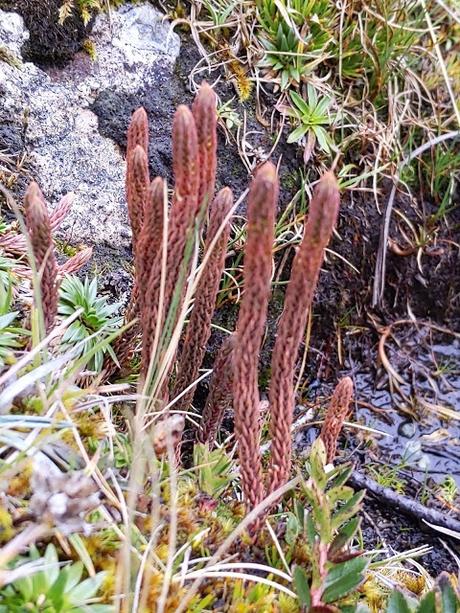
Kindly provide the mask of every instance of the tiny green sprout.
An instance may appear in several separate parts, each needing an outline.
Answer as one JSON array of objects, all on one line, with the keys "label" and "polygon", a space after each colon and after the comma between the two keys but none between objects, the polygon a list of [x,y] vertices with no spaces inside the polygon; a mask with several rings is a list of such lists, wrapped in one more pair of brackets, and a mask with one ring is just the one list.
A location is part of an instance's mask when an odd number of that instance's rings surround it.
[{"label": "tiny green sprout", "polygon": [[448,503],[453,504],[455,500],[458,495],[458,488],[455,480],[452,475],[446,475],[444,479],[438,488],[439,495]]}]

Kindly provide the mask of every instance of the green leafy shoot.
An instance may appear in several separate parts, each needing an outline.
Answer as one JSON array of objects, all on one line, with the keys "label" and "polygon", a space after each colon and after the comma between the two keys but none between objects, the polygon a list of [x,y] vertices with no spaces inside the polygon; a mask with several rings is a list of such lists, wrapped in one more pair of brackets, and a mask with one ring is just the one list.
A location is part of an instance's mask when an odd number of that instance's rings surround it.
[{"label": "green leafy shoot", "polygon": [[232,467],[232,462],[229,458],[224,449],[218,448],[210,451],[208,446],[204,444],[195,444],[193,452],[194,460],[194,465],[198,472],[198,482],[201,491],[213,497],[217,497],[226,490],[232,479],[231,471]]},{"label": "green leafy shoot", "polygon": [[[302,483],[302,492],[307,502],[307,508],[298,502],[289,525],[290,541],[301,539],[306,547],[311,564],[310,573],[296,567],[293,573],[294,584],[300,603],[310,610],[329,610],[326,605],[338,603],[350,593],[355,593],[361,583],[370,561],[352,546],[360,524],[358,516],[364,492],[356,492],[344,484],[350,473],[349,466],[340,466],[326,473],[326,455],[323,442],[319,437],[313,445],[307,469],[310,478]],[[298,526],[292,526],[294,517]]]},{"label": "green leafy shoot", "polygon": [[[16,580],[9,584],[0,591],[0,613],[22,613],[26,611],[42,611],[48,613],[76,613],[85,611],[87,613],[111,613],[115,610],[112,605],[92,604],[96,598],[107,573],[100,572],[82,581],[83,563],[79,562],[60,568],[57,552],[53,544],[49,544],[42,559],[45,567],[39,571]],[[19,567],[27,562],[39,560],[40,556],[36,548],[32,546],[29,558],[16,560],[15,567]]]},{"label": "green leafy shoot", "polygon": [[332,124],[333,119],[330,113],[331,99],[326,96],[319,98],[315,89],[312,85],[308,84],[307,89],[307,100],[305,100],[297,93],[291,90],[290,95],[293,104],[294,105],[286,110],[286,114],[292,118],[299,124],[297,128],[289,134],[287,142],[290,143],[298,142],[306,137],[310,144],[310,148],[313,149],[315,141],[324,152],[329,153],[333,145],[333,141],[324,127]]},{"label": "green leafy shoot", "polygon": [[[61,285],[58,310],[58,314],[64,318],[68,317],[78,310],[83,309],[78,317],[66,330],[62,339],[62,347],[67,350],[73,346],[76,350],[76,357],[80,357],[97,346],[100,341],[108,337],[119,329],[122,317],[114,315],[119,309],[119,303],[109,304],[107,298],[97,294],[97,278],[90,282],[87,277],[83,283],[77,276],[70,275],[65,277]],[[105,353],[108,353],[116,361],[116,357],[112,348],[109,344],[95,351],[88,364],[89,369],[99,372],[102,368]]]},{"label": "green leafy shoot", "polygon": [[12,358],[14,351],[22,346],[22,338],[28,333],[23,329],[13,325],[19,314],[17,311],[12,311],[12,284],[8,283],[6,286],[0,281],[0,369],[2,369],[8,361]]}]

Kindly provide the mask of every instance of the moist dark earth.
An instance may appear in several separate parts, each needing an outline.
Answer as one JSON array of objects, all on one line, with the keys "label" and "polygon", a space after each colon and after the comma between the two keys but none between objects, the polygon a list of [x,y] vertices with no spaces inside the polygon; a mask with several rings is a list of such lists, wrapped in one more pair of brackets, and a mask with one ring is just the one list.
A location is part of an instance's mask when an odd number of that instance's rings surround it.
[{"label": "moist dark earth", "polygon": [[[449,214],[447,222],[439,224],[437,239],[443,249],[431,250],[428,245],[423,256],[423,275],[417,266],[416,253],[404,257],[388,252],[385,302],[378,310],[371,307],[372,285],[382,220],[371,195],[356,192],[343,194],[337,233],[330,248],[341,256],[329,255],[321,275],[314,305],[313,325],[303,388],[307,390],[303,399],[313,402],[329,393],[340,374],[352,374],[357,365],[376,379],[382,374],[375,347],[380,337],[378,329],[398,319],[407,317],[408,308],[421,320],[429,319],[458,331],[460,322],[460,287],[458,238],[460,226],[460,210],[458,206]],[[99,119],[99,130],[122,148],[126,148],[126,132],[131,112],[143,105],[149,115],[151,136],[149,159],[151,174],[164,176],[171,182],[171,151],[170,128],[174,111],[178,104],[191,102],[192,98],[189,88],[189,73],[200,57],[188,33],[181,33],[182,49],[172,79],[159,79],[158,87],[140,91],[128,97],[115,90],[106,90],[99,95],[92,107]],[[24,0],[0,0],[0,8],[19,10],[31,32],[31,38],[25,51],[27,59],[52,69],[58,68],[80,50],[84,39],[90,31],[91,23],[85,27],[75,14],[64,28],[55,26],[58,0],[42,3]],[[437,537],[409,519],[381,506],[369,497],[366,502],[363,526],[364,539],[367,547],[377,545],[383,537],[398,552],[426,543],[434,550],[420,561],[435,575],[444,570],[456,571],[457,567],[453,558],[440,543]],[[96,259],[102,270],[109,270],[102,278],[101,287],[116,299],[128,289],[131,282],[128,270],[130,254],[95,246]],[[219,135],[218,186],[229,185],[237,198],[248,185],[249,178],[235,145],[225,141],[224,134]],[[303,167],[302,152],[282,139],[275,152],[276,161],[281,155],[281,208],[285,207],[296,190],[294,178]],[[276,322],[282,310],[282,292],[276,290],[270,307],[267,338],[261,356],[261,388],[265,390],[270,371],[270,357],[276,331]],[[255,145],[270,151],[273,141],[272,136],[255,120],[254,99],[244,105],[248,116],[248,130],[254,129],[259,133]],[[0,147],[14,154],[23,146],[20,131],[14,133],[3,127],[0,133]],[[237,311],[235,305],[228,303],[216,312],[216,323],[234,329]],[[399,197],[394,204],[412,221],[418,223],[417,212],[408,198]],[[235,96],[234,86],[223,77],[215,89],[223,102]],[[205,366],[211,366],[222,336],[217,332],[212,334]],[[343,334],[343,355],[338,354],[337,332],[340,326],[353,334]],[[426,220],[437,208],[421,195]],[[197,389],[195,404],[200,408],[206,393],[206,384]],[[380,208],[384,207],[391,185],[383,185],[379,197]],[[389,236],[404,243],[393,217]],[[289,279],[290,252],[280,280]],[[366,463],[365,452],[351,458],[359,464]],[[267,97],[263,102],[269,106],[274,101]],[[242,106],[235,101],[234,106],[241,112]],[[449,541],[449,546],[455,550],[455,542]],[[208,79],[214,82],[215,73]],[[348,442],[353,447],[352,435]],[[24,188],[20,181],[19,192]]]}]

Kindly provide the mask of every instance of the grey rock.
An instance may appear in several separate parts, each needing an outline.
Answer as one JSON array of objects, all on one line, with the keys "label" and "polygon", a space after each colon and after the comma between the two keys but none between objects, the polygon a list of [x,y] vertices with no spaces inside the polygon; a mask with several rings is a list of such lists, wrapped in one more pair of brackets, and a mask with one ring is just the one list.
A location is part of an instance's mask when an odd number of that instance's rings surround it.
[{"label": "grey rock", "polygon": [[416,425],[414,422],[410,421],[406,421],[399,426],[398,430],[398,434],[403,437],[408,438],[413,438],[416,433]]},{"label": "grey rock", "polygon": [[29,37],[29,33],[25,30],[23,20],[21,16],[15,13],[10,13],[0,10],[0,47],[2,46],[7,48],[11,54],[19,58],[22,45]]},{"label": "grey rock", "polygon": [[[127,218],[124,183],[125,163],[121,149],[112,141],[99,133],[97,116],[90,110],[90,106],[101,91],[110,89],[129,94],[134,92],[141,86],[154,87],[157,79],[164,81],[177,57],[180,45],[178,36],[171,31],[169,24],[162,21],[163,15],[148,4],[128,5],[109,15],[98,15],[94,25],[92,37],[97,58],[92,62],[85,54],[79,54],[64,68],[53,68],[46,72],[31,63],[23,63],[21,69],[0,61],[0,127],[25,127],[24,146],[28,156],[34,178],[40,185],[52,208],[65,192],[75,192],[75,199],[71,214],[61,226],[60,233],[65,240],[74,243],[82,242],[120,247],[130,245],[130,235]],[[0,11],[0,43],[16,55],[26,34],[20,16]]]}]

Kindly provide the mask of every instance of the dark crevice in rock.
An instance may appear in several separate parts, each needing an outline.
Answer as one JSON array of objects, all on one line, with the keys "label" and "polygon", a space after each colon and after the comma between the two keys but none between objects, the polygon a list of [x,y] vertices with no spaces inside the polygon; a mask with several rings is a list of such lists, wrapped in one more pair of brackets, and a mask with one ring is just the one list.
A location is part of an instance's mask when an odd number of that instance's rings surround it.
[{"label": "dark crevice in rock", "polygon": [[62,5],[62,0],[0,0],[0,10],[13,11],[21,15],[30,34],[30,39],[23,44],[22,55],[24,60],[33,62],[40,66],[46,66],[50,64],[62,64],[70,60],[74,54],[82,49],[83,42],[90,33],[92,26],[92,21],[85,25],[77,9],[73,9],[71,14],[63,24],[59,24],[59,10]]}]

